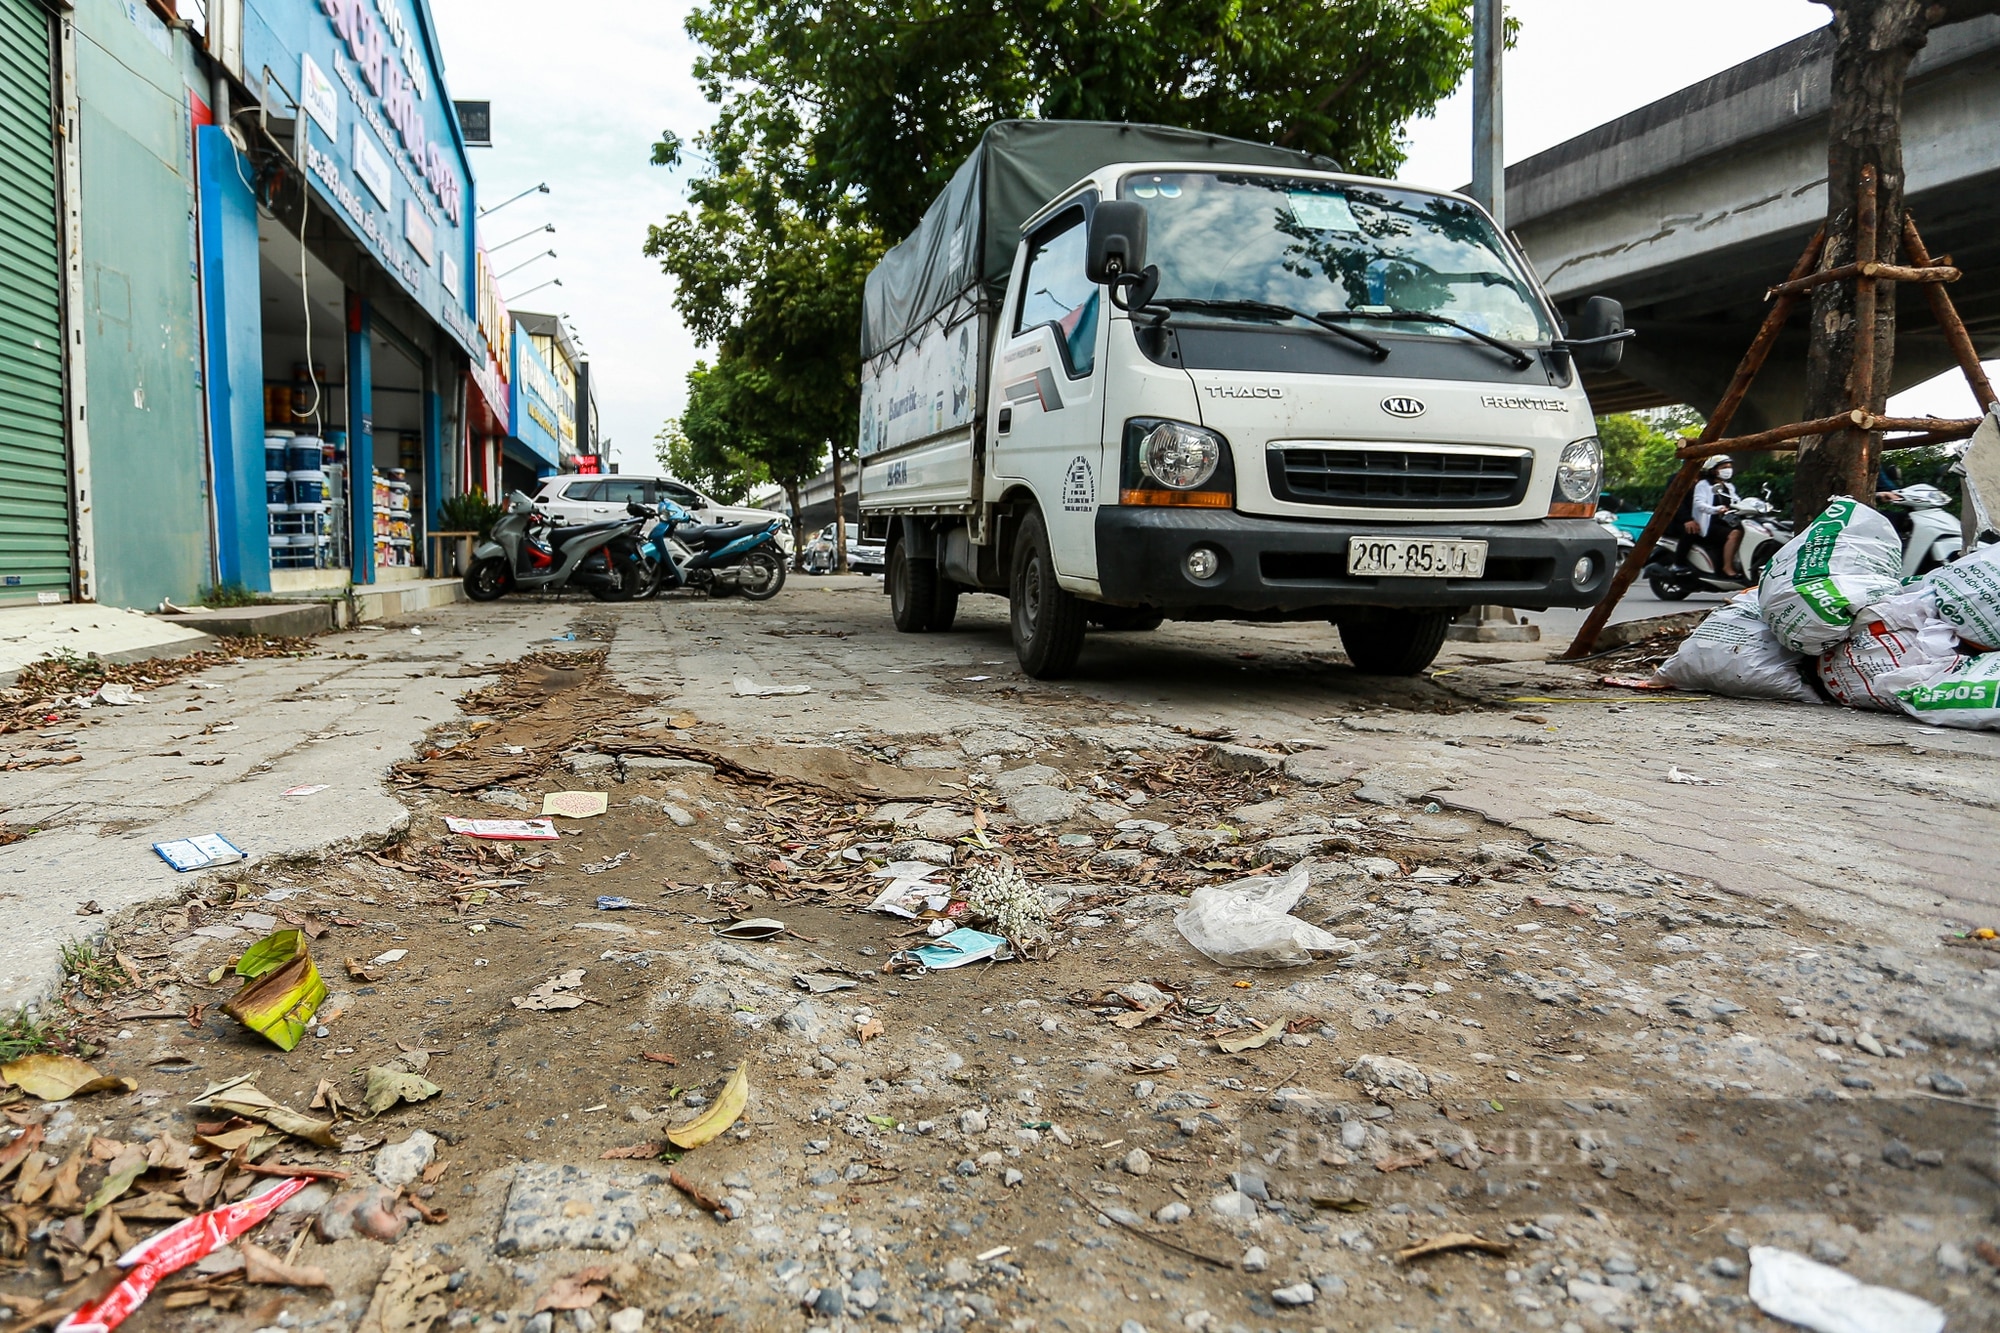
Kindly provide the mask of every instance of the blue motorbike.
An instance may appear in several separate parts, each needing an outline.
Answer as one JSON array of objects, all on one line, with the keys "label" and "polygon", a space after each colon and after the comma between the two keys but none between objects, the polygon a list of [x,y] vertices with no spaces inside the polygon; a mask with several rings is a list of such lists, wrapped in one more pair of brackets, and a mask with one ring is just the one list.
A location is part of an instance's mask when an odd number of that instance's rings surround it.
[{"label": "blue motorbike", "polygon": [[662,590],[693,588],[719,597],[739,594],[753,601],[770,600],[784,587],[787,565],[777,542],[780,519],[759,523],[703,525],[695,521],[693,515],[668,499],[655,508],[628,504],[629,510],[646,512],[652,520],[641,530],[637,552],[636,597],[656,597]]}]

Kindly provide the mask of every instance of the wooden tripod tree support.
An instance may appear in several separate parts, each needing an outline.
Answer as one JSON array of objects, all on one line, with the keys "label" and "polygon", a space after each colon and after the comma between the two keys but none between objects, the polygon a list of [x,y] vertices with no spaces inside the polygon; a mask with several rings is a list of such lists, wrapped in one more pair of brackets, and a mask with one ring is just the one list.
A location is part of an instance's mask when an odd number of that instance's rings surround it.
[{"label": "wooden tripod tree support", "polygon": [[[1589,656],[1611,614],[1649,560],[1662,534],[1699,479],[1701,460],[1720,454],[1793,451],[1801,439],[1854,428],[1878,440],[1882,431],[1919,433],[1867,451],[1867,474],[1857,480],[1856,494],[1867,490],[1881,451],[1923,447],[1970,437],[1983,419],[1897,418],[1878,416],[1871,409],[1875,346],[1872,337],[1860,341],[1849,382],[1851,411],[1740,437],[1723,437],[1801,296],[1830,281],[1856,282],[1856,324],[1859,329],[1873,329],[1877,282],[1912,281],[1923,284],[1928,304],[1983,412],[1993,411],[1997,400],[1968,333],[1944,286],[1962,275],[1948,260],[1932,260],[1913,220],[1906,213],[1901,238],[1909,266],[1869,262],[1816,270],[1825,251],[1825,227],[1815,232],[1787,280],[1766,290],[1771,307],[1701,435],[1675,452],[1682,462],[1638,540],[1570,645],[1557,661]],[[1875,170],[1863,167],[1856,210],[1857,254],[1875,254],[1876,205]]]}]

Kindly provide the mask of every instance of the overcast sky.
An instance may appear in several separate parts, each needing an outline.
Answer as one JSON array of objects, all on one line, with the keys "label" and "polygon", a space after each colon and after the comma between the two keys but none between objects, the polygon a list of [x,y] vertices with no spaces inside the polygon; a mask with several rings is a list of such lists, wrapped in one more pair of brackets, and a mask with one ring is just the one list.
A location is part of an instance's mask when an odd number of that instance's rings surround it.
[{"label": "overcast sky", "polygon": [[[551,221],[558,231],[504,246],[494,257],[497,272],[551,247],[557,251],[500,283],[510,299],[549,278],[563,282],[522,296],[516,308],[568,314],[592,359],[604,429],[627,471],[652,462],[652,436],[684,401],[686,372],[701,352],[671,311],[671,283],[640,251],[648,225],[680,207],[679,175],[648,165],[650,146],[663,128],[691,137],[713,117],[690,77],[694,49],[682,30],[685,1],[597,0],[574,12],[524,0],[432,0],[454,98],[493,100],[494,149],[473,151],[482,207],[546,180],[552,191],[511,204],[482,223],[489,247]],[[1504,75],[1506,159],[1517,161],[1826,23],[1829,11],[1810,0],[1509,0],[1522,29]],[[1468,88],[1410,127],[1411,153],[1401,177],[1415,183],[1457,188],[1470,177],[1470,101]],[[1960,382],[1899,397],[1898,409],[1971,415],[1975,408]]]}]

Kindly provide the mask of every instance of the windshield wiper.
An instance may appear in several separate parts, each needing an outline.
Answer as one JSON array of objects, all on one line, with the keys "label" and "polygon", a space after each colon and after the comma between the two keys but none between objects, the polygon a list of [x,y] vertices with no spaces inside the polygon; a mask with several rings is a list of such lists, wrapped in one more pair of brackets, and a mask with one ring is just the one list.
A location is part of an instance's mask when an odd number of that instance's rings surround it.
[{"label": "windshield wiper", "polygon": [[1321,315],[1312,314],[1286,305],[1255,300],[1215,299],[1176,297],[1155,297],[1149,302],[1150,306],[1169,310],[1185,310],[1265,315],[1294,318],[1316,325],[1366,349],[1374,360],[1382,360],[1390,354],[1390,348],[1376,339],[1345,327]]},{"label": "windshield wiper", "polygon": [[1321,313],[1317,320],[1362,319],[1432,323],[1452,327],[1508,355],[1517,369],[1524,369],[1534,364],[1534,358],[1520,348],[1450,317],[1435,313],[1392,309],[1388,310],[1351,310]]}]

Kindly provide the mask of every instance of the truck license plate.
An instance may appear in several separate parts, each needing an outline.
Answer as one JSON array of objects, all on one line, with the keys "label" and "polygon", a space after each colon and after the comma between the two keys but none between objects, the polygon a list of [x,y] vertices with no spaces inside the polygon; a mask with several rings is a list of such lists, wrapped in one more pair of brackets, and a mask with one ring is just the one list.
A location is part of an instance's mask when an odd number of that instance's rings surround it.
[{"label": "truck license plate", "polygon": [[1484,541],[1423,540],[1383,537],[1359,536],[1350,539],[1348,550],[1348,572],[1353,575],[1384,575],[1410,577],[1465,578],[1475,579],[1483,576],[1488,545]]}]

